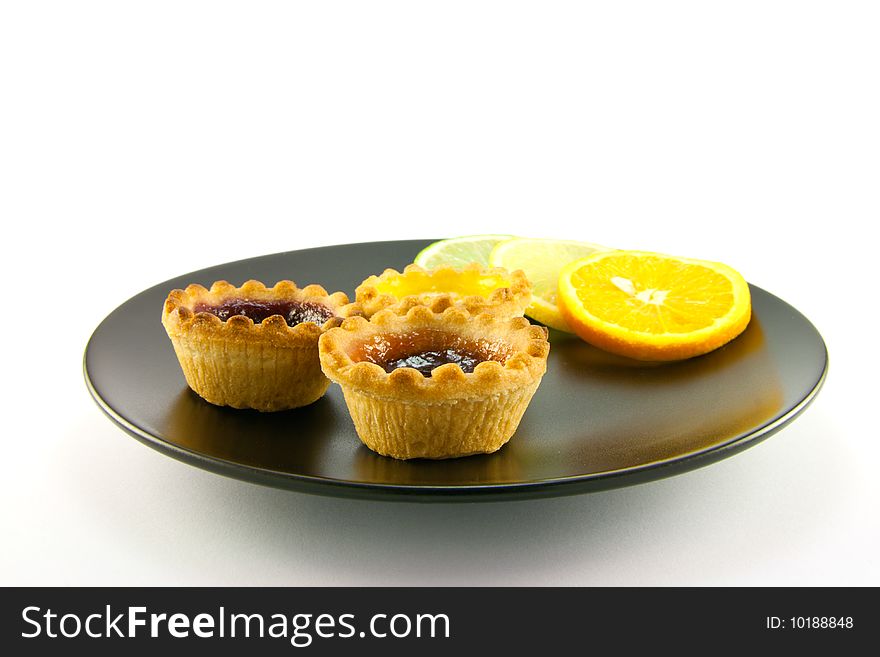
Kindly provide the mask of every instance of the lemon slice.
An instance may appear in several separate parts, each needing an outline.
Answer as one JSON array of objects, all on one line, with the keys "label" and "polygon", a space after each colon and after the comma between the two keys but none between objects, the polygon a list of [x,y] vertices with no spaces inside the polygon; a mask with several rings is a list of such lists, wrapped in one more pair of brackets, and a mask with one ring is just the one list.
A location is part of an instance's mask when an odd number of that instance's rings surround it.
[{"label": "lemon slice", "polygon": [[615,251],[596,254],[569,264],[561,272],[558,283],[560,308],[573,331],[586,341],[609,352],[641,360],[657,361],[676,360],[704,354],[725,344],[745,330],[751,316],[750,289],[742,276],[729,266],[720,263],[647,252]]},{"label": "lemon slice", "polygon": [[494,267],[502,267],[511,271],[521,269],[532,284],[532,303],[526,310],[526,315],[550,327],[560,330],[572,332],[557,305],[557,294],[559,275],[562,268],[569,263],[601,251],[609,251],[608,247],[586,242],[549,239],[513,238],[499,243],[493,248],[489,258],[489,264]]},{"label": "lemon slice", "polygon": [[462,268],[471,263],[476,263],[484,267],[489,266],[489,255],[493,248],[500,242],[512,238],[508,235],[474,235],[441,240],[433,243],[421,251],[414,259],[414,263],[425,269],[429,270],[447,266],[455,268]]}]

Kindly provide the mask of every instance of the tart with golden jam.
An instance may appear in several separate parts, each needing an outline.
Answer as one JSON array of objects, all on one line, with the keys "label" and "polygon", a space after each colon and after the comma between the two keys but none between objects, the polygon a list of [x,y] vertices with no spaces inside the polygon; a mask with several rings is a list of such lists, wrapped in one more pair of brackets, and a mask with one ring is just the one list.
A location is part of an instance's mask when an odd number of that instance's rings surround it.
[{"label": "tart with golden jam", "polygon": [[370,276],[356,288],[356,302],[361,305],[365,316],[369,317],[383,309],[392,308],[402,315],[417,305],[430,306],[436,313],[452,307],[464,310],[473,315],[487,313],[500,317],[522,316],[531,302],[531,284],[521,270],[511,272],[502,268],[484,268],[475,263],[460,268],[445,267],[428,270],[414,264],[408,265],[403,272],[388,268],[379,276]]},{"label": "tart with golden jam", "polygon": [[340,384],[357,432],[363,443],[377,453],[400,459],[424,458],[442,459],[497,451],[512,437],[545,372],[549,348],[546,328],[532,325],[523,317],[502,319],[486,313],[474,316],[462,309],[448,308],[439,314],[424,306],[415,306],[403,314],[387,308],[370,318],[352,317],[324,333],[318,341],[322,370],[333,381]]},{"label": "tart with golden jam", "polygon": [[188,385],[206,401],[218,405],[269,411],[285,410],[311,404],[323,396],[330,383],[321,371],[317,347],[319,337],[327,329],[337,325],[342,317],[356,311],[343,292],[329,293],[318,284],[299,288],[292,281],[284,280],[269,288],[259,281],[249,280],[239,288],[224,281],[215,282],[209,290],[200,285],[190,285],[184,290],[173,290],[165,300],[162,322],[171,340]]}]

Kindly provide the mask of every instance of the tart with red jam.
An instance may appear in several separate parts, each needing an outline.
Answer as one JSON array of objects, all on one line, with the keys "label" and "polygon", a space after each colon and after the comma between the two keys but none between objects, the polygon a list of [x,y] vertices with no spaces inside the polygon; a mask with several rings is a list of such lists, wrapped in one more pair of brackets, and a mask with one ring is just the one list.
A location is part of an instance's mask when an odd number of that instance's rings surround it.
[{"label": "tart with red jam", "polygon": [[225,281],[215,282],[209,290],[200,285],[190,285],[184,290],[173,290],[165,300],[162,322],[171,340],[188,385],[205,400],[216,405],[271,411],[290,409],[311,404],[323,396],[330,383],[321,371],[317,348],[318,339],[325,330],[339,324],[341,317],[352,314],[354,307],[343,292],[329,293],[318,284],[299,288],[293,282],[284,280],[269,288],[259,281],[250,280],[238,288]]},{"label": "tart with red jam", "polygon": [[324,333],[318,343],[323,372],[341,387],[357,432],[363,443],[375,452],[399,459],[425,458],[442,459],[497,451],[512,437],[545,372],[549,348],[546,329],[521,317],[502,319],[489,314],[472,315],[463,309],[449,308],[438,314],[425,306],[415,306],[403,314],[387,308],[370,318],[352,317]]},{"label": "tart with red jam", "polygon": [[401,272],[388,268],[379,276],[370,276],[356,288],[356,302],[362,305],[365,317],[369,317],[383,309],[392,308],[401,315],[418,305],[430,306],[436,313],[452,307],[464,310],[473,315],[487,313],[501,317],[523,316],[525,309],[531,304],[531,284],[521,270],[511,272],[502,268],[484,268],[475,263],[460,268],[445,267],[428,270],[414,264],[409,265]]}]

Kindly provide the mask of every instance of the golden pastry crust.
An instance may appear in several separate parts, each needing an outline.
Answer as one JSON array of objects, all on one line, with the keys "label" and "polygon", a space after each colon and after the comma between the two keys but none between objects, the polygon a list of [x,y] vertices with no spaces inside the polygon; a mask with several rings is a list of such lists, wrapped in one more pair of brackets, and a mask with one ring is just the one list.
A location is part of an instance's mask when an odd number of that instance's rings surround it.
[{"label": "golden pastry crust", "polygon": [[[483,268],[475,263],[462,268],[443,267],[429,271],[415,264],[406,265],[403,272],[388,268],[379,276],[370,276],[356,288],[356,302],[362,305],[365,317],[369,317],[386,308],[393,308],[398,314],[404,314],[417,305],[428,305],[437,314],[450,307],[467,311],[471,315],[487,313],[500,317],[523,316],[525,310],[531,302],[531,284],[521,269],[511,272],[502,268]],[[455,291],[456,286],[466,290],[473,287],[482,288],[483,294],[467,294]]]},{"label": "golden pastry crust", "polygon": [[[267,411],[284,410],[310,404],[323,396],[330,381],[321,373],[317,350],[318,339],[325,330],[339,325],[343,318],[359,312],[359,306],[348,303],[348,298],[342,291],[330,294],[318,284],[299,288],[292,281],[284,280],[269,288],[259,281],[249,280],[238,288],[225,281],[217,281],[208,289],[198,284],[171,291],[163,307],[162,322],[171,340],[188,385],[199,395],[213,404]],[[321,305],[333,315],[320,326],[310,320],[290,327],[281,315],[272,315],[258,323],[243,315],[233,315],[224,321],[211,312],[196,310],[201,307],[217,307],[232,300],[308,303]]]},{"label": "golden pastry crust", "polygon": [[[549,350],[546,327],[532,325],[523,317],[501,319],[485,313],[475,316],[454,307],[437,313],[424,306],[414,306],[404,315],[387,308],[368,320],[362,317],[346,318],[339,327],[328,330],[319,340],[319,351],[323,373],[341,386],[357,432],[364,444],[378,453],[400,459],[419,458],[448,458],[496,451],[511,438],[544,374]],[[400,367],[387,373],[381,361],[412,350],[444,349],[449,345],[466,345],[468,350],[479,353],[481,360],[469,374],[454,362],[438,366],[427,376],[410,367]]]}]

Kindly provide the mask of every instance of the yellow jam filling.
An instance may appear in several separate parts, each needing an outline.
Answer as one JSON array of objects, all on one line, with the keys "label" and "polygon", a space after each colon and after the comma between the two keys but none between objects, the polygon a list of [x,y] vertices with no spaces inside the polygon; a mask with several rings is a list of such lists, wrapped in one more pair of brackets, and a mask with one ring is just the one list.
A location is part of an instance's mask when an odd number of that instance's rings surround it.
[{"label": "yellow jam filling", "polygon": [[477,271],[466,271],[442,270],[435,272],[409,272],[388,278],[377,284],[376,288],[380,294],[389,294],[399,298],[416,295],[448,293],[462,297],[473,296],[480,296],[486,298],[495,290],[501,288],[508,287],[512,284],[507,277],[490,274],[483,274]]}]

